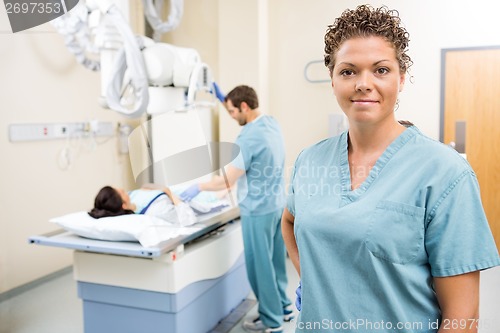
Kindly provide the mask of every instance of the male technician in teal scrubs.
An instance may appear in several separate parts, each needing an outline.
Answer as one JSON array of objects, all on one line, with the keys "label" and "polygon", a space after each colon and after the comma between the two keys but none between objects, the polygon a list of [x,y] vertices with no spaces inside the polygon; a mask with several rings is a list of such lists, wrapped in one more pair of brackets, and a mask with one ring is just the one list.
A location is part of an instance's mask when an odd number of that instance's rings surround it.
[{"label": "male technician in teal scrubs", "polygon": [[[286,295],[287,278],[285,261],[286,253],[281,231],[281,218],[286,201],[283,172],[285,158],[283,136],[279,125],[273,117],[261,113],[258,108],[258,97],[253,88],[244,85],[238,86],[224,96],[216,84],[214,84],[216,95],[226,108],[230,116],[238,122],[243,128],[236,141],[240,149],[240,157],[225,168],[227,181],[231,187],[238,181],[237,191],[241,217],[247,273],[251,287],[259,302],[258,317],[249,318],[242,324],[245,329],[252,332],[283,332],[282,322],[293,318],[290,302]],[[182,200],[189,201],[201,191],[213,191],[227,189],[226,180],[222,177],[215,177],[210,182],[193,185],[179,195]]]}]

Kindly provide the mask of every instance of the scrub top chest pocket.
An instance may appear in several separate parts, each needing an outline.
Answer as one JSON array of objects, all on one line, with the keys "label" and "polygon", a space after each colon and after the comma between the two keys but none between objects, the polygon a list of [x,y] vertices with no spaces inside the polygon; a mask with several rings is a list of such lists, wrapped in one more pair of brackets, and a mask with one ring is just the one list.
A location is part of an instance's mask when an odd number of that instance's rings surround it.
[{"label": "scrub top chest pocket", "polygon": [[366,235],[365,245],[372,254],[376,257],[390,262],[396,264],[405,264],[411,262],[416,257],[423,246],[424,240],[424,224],[425,208],[389,201],[380,201],[370,218],[369,225]]}]

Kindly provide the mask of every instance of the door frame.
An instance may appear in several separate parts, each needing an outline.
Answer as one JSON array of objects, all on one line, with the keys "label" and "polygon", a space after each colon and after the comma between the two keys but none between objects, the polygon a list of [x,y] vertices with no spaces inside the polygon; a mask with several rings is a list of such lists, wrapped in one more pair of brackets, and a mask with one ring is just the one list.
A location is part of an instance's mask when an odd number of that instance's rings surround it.
[{"label": "door frame", "polygon": [[445,48],[441,49],[441,68],[440,101],[440,112],[439,141],[444,142],[444,125],[445,101],[445,88],[446,80],[445,82],[446,68],[446,55],[448,52],[467,51],[497,50],[500,49],[500,45],[494,45],[490,46],[465,47],[451,48]]}]

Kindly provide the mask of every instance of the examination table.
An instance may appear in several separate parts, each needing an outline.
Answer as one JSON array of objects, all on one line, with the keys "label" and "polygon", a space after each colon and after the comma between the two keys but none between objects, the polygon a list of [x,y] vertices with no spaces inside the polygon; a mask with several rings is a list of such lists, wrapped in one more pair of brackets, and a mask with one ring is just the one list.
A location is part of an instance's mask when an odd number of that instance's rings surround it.
[{"label": "examination table", "polygon": [[202,216],[196,225],[204,228],[188,236],[180,236],[161,243],[156,247],[148,248],[142,247],[139,243],[106,241],[87,239],[65,231],[59,231],[41,236],[34,236],[29,238],[30,243],[74,249],[74,277],[77,282],[79,298],[83,300],[84,329],[85,333],[159,333],[203,333],[211,331],[224,318],[246,299],[251,289],[247,280],[243,252],[243,247],[238,208],[230,208],[218,213]]}]

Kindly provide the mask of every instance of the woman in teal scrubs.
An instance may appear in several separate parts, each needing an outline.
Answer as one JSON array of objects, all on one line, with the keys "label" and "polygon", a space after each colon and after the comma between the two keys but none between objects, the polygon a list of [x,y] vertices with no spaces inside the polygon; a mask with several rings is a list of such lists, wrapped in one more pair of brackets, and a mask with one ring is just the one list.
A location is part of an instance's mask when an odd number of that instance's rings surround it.
[{"label": "woman in teal scrubs", "polygon": [[338,136],[324,140],[304,150],[297,158],[291,180],[287,207],[283,213],[282,231],[289,254],[301,277],[302,287],[302,310],[296,324],[297,332],[442,332],[456,330],[452,332],[475,332],[479,323],[479,271],[500,264],[500,259],[482,207],[477,179],[468,162],[452,149],[425,136],[412,124],[397,122],[394,113],[399,92],[404,88],[406,70],[413,63],[407,54],[408,34],[402,26],[397,11],[363,5],[345,12],[330,25],[325,36],[325,64],[329,69],[334,93],[340,106],[349,120],[349,130]]}]

